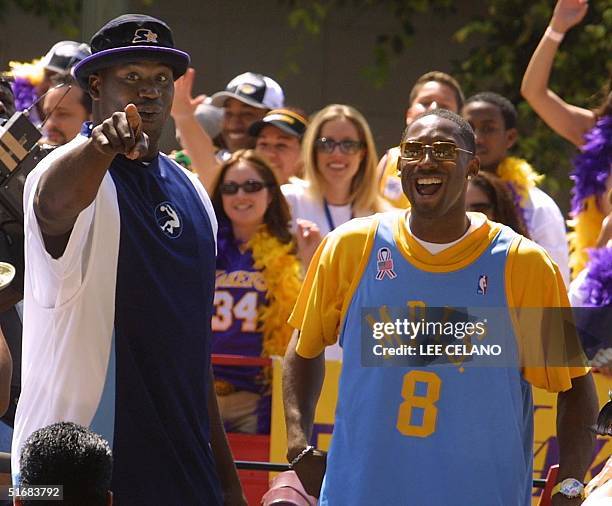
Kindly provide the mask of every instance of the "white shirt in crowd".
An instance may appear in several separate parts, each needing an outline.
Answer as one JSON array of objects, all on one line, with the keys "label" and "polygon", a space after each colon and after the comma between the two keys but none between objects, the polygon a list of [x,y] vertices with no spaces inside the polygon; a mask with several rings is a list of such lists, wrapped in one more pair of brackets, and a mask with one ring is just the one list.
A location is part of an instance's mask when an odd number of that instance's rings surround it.
[{"label": "white shirt in crowd", "polygon": [[553,199],[539,188],[533,188],[529,192],[524,214],[527,228],[532,240],[544,248],[558,266],[566,286],[569,286],[569,253],[566,234],[565,220],[559,208]]},{"label": "white shirt in crowd", "polygon": [[286,184],[281,186],[281,190],[287,201],[290,207],[292,217],[291,228],[294,233],[296,226],[296,219],[305,219],[313,222],[319,227],[322,238],[332,230],[331,224],[335,228],[348,221],[352,218],[352,205],[346,205],[339,206],[327,204],[329,210],[332,223],[330,224],[326,216],[325,205],[321,197],[313,194],[307,186],[294,184]]}]

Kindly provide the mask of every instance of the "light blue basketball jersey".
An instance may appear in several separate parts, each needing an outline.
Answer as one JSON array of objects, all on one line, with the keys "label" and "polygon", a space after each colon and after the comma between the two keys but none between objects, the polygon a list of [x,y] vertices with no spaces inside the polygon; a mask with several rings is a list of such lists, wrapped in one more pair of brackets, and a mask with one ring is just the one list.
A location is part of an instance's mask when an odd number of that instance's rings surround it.
[{"label": "light blue basketball jersey", "polygon": [[[348,309],[340,337],[343,348],[343,362],[333,436],[320,501],[320,505],[451,506],[530,505],[532,470],[532,408],[531,389],[516,367],[478,367],[466,362],[461,367],[451,363],[421,367],[365,367],[362,363],[362,308],[406,306],[409,301],[419,301],[430,307],[477,307],[506,308],[505,267],[509,248],[516,234],[506,227],[502,228],[482,255],[466,267],[450,272],[425,272],[407,261],[397,247],[392,232],[397,214],[381,215],[369,260]],[[508,310],[498,310],[498,326],[512,329]]]}]

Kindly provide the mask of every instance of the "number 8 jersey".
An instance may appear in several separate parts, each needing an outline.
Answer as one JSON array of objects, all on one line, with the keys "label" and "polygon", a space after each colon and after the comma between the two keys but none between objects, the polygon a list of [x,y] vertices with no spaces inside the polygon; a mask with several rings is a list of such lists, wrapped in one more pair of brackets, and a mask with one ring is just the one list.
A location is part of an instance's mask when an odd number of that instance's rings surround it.
[{"label": "number 8 jersey", "polygon": [[[558,270],[542,249],[503,226],[488,221],[456,243],[433,256],[407,231],[405,213],[387,213],[350,222],[329,235],[313,260],[290,323],[301,331],[296,353],[307,358],[315,357],[339,335],[343,359],[334,429],[320,501],[320,505],[488,505],[530,505],[532,470],[532,414],[531,383],[556,391],[571,388],[570,376],[587,373],[585,369],[552,371],[545,368],[522,370],[517,367],[470,367],[470,363],[411,366],[369,366],[364,361],[364,321],[385,321],[385,307],[500,307],[498,324],[513,328],[507,307],[531,302],[541,307],[562,306],[567,300]],[[515,280],[513,268],[520,268],[527,280]],[[375,310],[368,318],[362,313]]]}]

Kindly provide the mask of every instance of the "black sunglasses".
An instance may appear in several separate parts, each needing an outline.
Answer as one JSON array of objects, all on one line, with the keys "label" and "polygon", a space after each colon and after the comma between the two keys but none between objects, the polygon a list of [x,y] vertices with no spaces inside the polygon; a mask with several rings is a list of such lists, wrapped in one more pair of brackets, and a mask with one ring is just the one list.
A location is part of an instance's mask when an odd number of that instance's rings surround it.
[{"label": "black sunglasses", "polygon": [[364,143],[360,141],[348,140],[335,141],[334,139],[322,137],[315,141],[315,146],[317,150],[327,154],[332,153],[337,146],[339,147],[341,152],[345,154],[354,154],[364,147]]},{"label": "black sunglasses", "polygon": [[424,158],[426,150],[429,148],[434,159],[438,161],[454,161],[457,157],[457,151],[464,152],[473,155],[474,153],[465,149],[458,147],[455,143],[446,141],[440,141],[434,142],[430,145],[417,141],[408,141],[400,144],[400,155],[402,159],[411,162],[418,162]]},{"label": "black sunglasses", "polygon": [[219,188],[221,193],[225,195],[236,195],[241,187],[245,193],[256,193],[262,190],[267,187],[271,187],[271,184],[256,180],[248,180],[245,182],[240,184],[234,182],[222,183]]}]

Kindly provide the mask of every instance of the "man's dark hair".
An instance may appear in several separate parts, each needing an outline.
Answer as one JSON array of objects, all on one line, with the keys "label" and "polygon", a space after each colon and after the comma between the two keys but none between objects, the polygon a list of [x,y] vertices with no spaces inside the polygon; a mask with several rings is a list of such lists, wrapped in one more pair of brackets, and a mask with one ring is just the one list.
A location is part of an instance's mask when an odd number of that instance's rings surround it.
[{"label": "man's dark hair", "polygon": [[402,141],[404,140],[410,127],[420,119],[427,116],[434,115],[454,122],[459,128],[459,134],[464,144],[464,148],[474,153],[475,151],[475,135],[473,130],[467,121],[457,114],[451,111],[444,109],[431,109],[433,110],[428,110],[418,115],[411,124],[406,127],[402,136]]},{"label": "man's dark hair", "polygon": [[440,71],[430,71],[420,76],[415,82],[410,92],[409,99],[409,107],[411,106],[420,90],[426,82],[437,82],[445,85],[452,89],[455,95],[458,110],[461,111],[464,103],[464,96],[460,85],[457,80],[448,74]]},{"label": "man's dark hair", "polygon": [[24,498],[22,502],[24,506],[56,506],[61,504],[71,506],[105,506],[107,502],[107,494],[110,489],[112,472],[112,455],[109,445],[103,438],[86,428],[71,422],[59,422],[35,431],[26,441],[21,452],[20,465],[20,485],[63,485],[63,501],[30,501]]},{"label": "man's dark hair", "polygon": [[488,91],[484,91],[473,95],[466,100],[465,105],[474,102],[483,102],[491,104],[497,107],[500,111],[504,120],[505,130],[517,127],[517,110],[510,100],[503,96],[497,93]]}]

